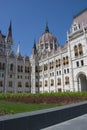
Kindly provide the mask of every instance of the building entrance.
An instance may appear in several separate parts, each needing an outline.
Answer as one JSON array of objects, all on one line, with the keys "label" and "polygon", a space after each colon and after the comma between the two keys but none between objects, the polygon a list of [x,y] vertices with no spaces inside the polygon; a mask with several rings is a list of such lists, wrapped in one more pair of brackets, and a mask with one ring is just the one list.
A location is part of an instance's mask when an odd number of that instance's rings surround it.
[{"label": "building entrance", "polygon": [[87,78],[85,74],[79,74],[77,79],[78,83],[78,90],[81,91],[87,91]]}]

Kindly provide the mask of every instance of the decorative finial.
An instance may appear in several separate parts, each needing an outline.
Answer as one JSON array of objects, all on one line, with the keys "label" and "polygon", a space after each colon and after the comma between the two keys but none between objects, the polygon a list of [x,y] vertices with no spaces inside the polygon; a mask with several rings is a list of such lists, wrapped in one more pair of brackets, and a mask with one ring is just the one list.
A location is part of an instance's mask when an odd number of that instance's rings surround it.
[{"label": "decorative finial", "polygon": [[48,23],[46,23],[45,33],[49,32],[49,30]]}]

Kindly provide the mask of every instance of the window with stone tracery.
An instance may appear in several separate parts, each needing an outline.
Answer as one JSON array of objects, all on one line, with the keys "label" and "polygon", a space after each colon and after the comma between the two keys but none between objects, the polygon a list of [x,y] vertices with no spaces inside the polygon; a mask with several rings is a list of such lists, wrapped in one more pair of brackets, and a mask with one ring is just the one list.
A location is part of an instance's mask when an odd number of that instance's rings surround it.
[{"label": "window with stone tracery", "polygon": [[66,56],[65,63],[66,64],[68,65],[69,64],[69,60],[68,56]]},{"label": "window with stone tracery", "polygon": [[1,80],[0,82],[0,87],[4,86],[3,85],[3,82]]},{"label": "window with stone tracery", "polygon": [[61,78],[58,78],[58,83],[56,84],[61,85]]},{"label": "window with stone tracery", "polygon": [[39,72],[42,72],[43,68],[43,66],[39,66]]},{"label": "window with stone tracery", "polygon": [[45,81],[45,87],[49,86],[48,85],[48,81],[46,79]]},{"label": "window with stone tracery", "polygon": [[48,70],[48,64],[44,64],[44,71]]},{"label": "window with stone tracery", "polygon": [[38,87],[38,82],[36,82],[36,87]]},{"label": "window with stone tracery", "polygon": [[69,81],[69,77],[67,75],[65,78],[65,83],[67,86],[70,82]]},{"label": "window with stone tracery", "polygon": [[76,58],[78,55],[78,48],[76,44],[74,47],[74,54]]},{"label": "window with stone tracery", "polygon": [[9,81],[9,87],[12,87],[12,81]]},{"label": "window with stone tracery", "polygon": [[18,87],[22,87],[22,83],[20,82],[18,82]]},{"label": "window with stone tracery", "polygon": [[54,86],[54,81],[55,80],[51,79],[51,86]]},{"label": "window with stone tracery", "polygon": [[60,67],[61,63],[60,65],[60,59],[59,59],[57,60],[56,61],[56,67]]},{"label": "window with stone tracery", "polygon": [[13,64],[10,64],[10,71],[13,71]]},{"label": "window with stone tracery", "polygon": [[40,87],[42,87],[42,81],[40,81]]},{"label": "window with stone tracery", "polygon": [[63,65],[67,64],[66,63],[66,60],[64,56],[63,58]]},{"label": "window with stone tracery", "polygon": [[78,45],[79,55],[82,55],[83,53],[83,49],[82,44],[80,44]]},{"label": "window with stone tracery", "polygon": [[51,69],[55,68],[54,67],[54,62],[53,61],[49,63],[50,70]]},{"label": "window with stone tracery", "polygon": [[4,70],[5,68],[5,63],[1,63],[0,61],[0,70]]},{"label": "window with stone tracery", "polygon": [[29,83],[27,81],[25,84],[25,87],[29,87]]}]

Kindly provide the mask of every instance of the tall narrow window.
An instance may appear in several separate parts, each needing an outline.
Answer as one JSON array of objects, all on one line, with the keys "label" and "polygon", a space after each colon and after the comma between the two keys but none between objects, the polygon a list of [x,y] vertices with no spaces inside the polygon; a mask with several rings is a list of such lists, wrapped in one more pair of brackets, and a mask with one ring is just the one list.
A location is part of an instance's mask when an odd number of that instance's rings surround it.
[{"label": "tall narrow window", "polygon": [[67,75],[65,78],[65,84],[68,85],[69,83],[69,77]]},{"label": "tall narrow window", "polygon": [[74,48],[74,52],[76,58],[78,55],[78,48],[75,44]]},{"label": "tall narrow window", "polygon": [[3,82],[1,80],[0,82],[0,87],[4,86],[3,85]]},{"label": "tall narrow window", "polygon": [[42,81],[40,81],[40,87],[42,87]]},{"label": "tall narrow window", "polygon": [[10,64],[10,71],[13,71],[13,64]]},{"label": "tall narrow window", "polygon": [[83,49],[82,44],[80,44],[78,45],[79,51],[79,55],[82,55],[83,53]]},{"label": "tall narrow window", "polygon": [[9,87],[12,87],[12,81],[9,81]]},{"label": "tall narrow window", "polygon": [[66,64],[65,57],[63,57],[63,65],[65,65]]},{"label": "tall narrow window", "polygon": [[81,66],[85,65],[84,64],[84,61],[82,59],[81,61]]},{"label": "tall narrow window", "polygon": [[4,71],[5,67],[5,63],[3,63],[2,68]]},{"label": "tall narrow window", "polygon": [[48,83],[46,79],[45,81],[45,87],[49,86],[48,85]]},{"label": "tall narrow window", "polygon": [[76,62],[77,67],[79,67],[79,61]]},{"label": "tall narrow window", "polygon": [[36,82],[36,87],[38,87],[38,82]]},{"label": "tall narrow window", "polygon": [[0,71],[1,69],[1,61],[0,63]]},{"label": "tall narrow window", "polygon": [[23,72],[23,66],[21,66],[21,72]]},{"label": "tall narrow window", "polygon": [[20,65],[18,65],[18,72],[20,72]]},{"label": "tall narrow window", "polygon": [[22,87],[22,86],[21,82],[18,82],[18,87]]},{"label": "tall narrow window", "polygon": [[58,78],[58,85],[61,85],[61,78]]},{"label": "tall narrow window", "polygon": [[51,79],[51,86],[54,86],[54,81],[55,80]]},{"label": "tall narrow window", "polygon": [[29,87],[29,83],[27,81],[25,84],[25,87]]},{"label": "tall narrow window", "polygon": [[67,55],[66,57],[66,63],[68,66],[69,63],[69,59]]}]

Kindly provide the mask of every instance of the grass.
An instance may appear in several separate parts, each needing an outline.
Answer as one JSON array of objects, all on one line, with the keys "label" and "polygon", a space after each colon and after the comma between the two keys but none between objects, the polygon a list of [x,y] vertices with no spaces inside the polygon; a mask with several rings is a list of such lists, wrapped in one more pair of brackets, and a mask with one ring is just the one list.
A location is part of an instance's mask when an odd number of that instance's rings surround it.
[{"label": "grass", "polygon": [[26,112],[38,110],[49,108],[55,107],[59,105],[57,104],[36,104],[32,103],[34,104],[29,103],[29,104],[24,103],[20,103],[19,101],[19,103],[9,102],[2,100],[0,100],[0,114],[2,115],[3,114],[7,114],[5,113],[10,114],[8,113],[12,114]]},{"label": "grass", "polygon": [[42,103],[35,104],[37,103],[29,103],[15,102],[17,103],[13,102],[9,102],[5,100],[11,98],[18,98],[31,97],[35,97],[33,98],[39,97],[54,96],[64,97],[62,96],[67,97],[72,97],[70,98],[75,97],[87,98],[87,91],[83,91],[85,92],[67,92],[59,93],[61,92],[56,93],[58,92],[54,93],[50,93],[36,94],[28,94],[24,93],[20,94],[16,93],[17,94],[9,94],[11,93],[2,94],[4,93],[0,94],[0,115],[7,114],[5,113],[10,114],[8,113],[12,114],[26,112],[38,110],[49,108],[55,107],[58,106],[63,105],[62,103],[60,104],[55,104],[57,103],[53,104],[49,104],[45,103],[47,104],[44,103],[40,104]]}]

